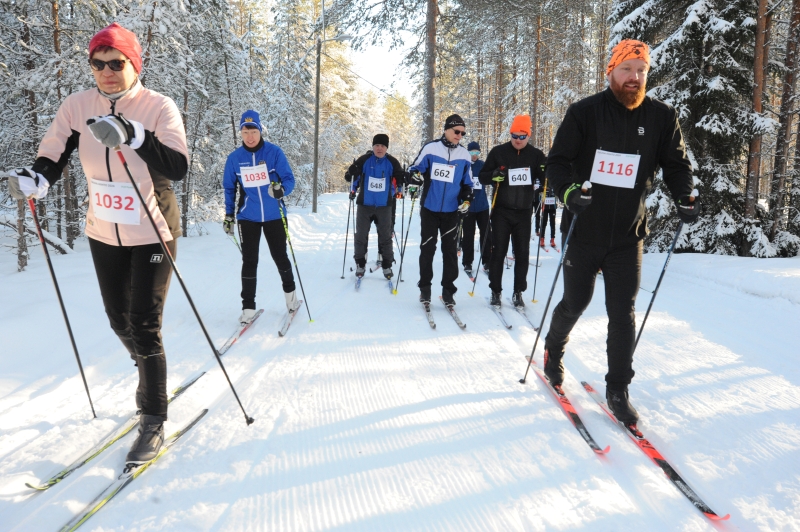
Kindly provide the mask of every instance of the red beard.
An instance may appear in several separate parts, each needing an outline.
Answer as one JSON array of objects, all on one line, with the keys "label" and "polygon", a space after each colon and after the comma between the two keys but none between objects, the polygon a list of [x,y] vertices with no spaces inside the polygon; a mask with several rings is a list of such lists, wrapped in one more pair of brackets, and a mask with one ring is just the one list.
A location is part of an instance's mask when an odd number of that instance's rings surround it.
[{"label": "red beard", "polygon": [[617,100],[624,105],[627,109],[632,110],[641,105],[644,100],[646,93],[646,88],[644,84],[640,83],[639,87],[636,91],[632,91],[618,84],[611,77],[610,82],[610,87]]}]

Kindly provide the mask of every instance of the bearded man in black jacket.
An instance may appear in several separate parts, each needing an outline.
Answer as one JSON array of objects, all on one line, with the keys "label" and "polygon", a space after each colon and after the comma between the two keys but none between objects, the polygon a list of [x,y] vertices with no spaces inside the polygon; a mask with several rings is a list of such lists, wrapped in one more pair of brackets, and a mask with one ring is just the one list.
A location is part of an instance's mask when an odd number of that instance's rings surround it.
[{"label": "bearded man in black jacket", "polygon": [[479,175],[481,184],[494,186],[495,205],[490,215],[492,252],[489,268],[490,288],[492,292],[490,305],[501,307],[503,264],[511,239],[515,255],[514,282],[512,301],[516,307],[524,307],[523,294],[527,287],[532,212],[534,207],[536,183],[544,182],[544,171],[545,157],[542,151],[529,144],[532,127],[530,115],[516,115],[510,128],[511,141],[492,148]]},{"label": "bearded man in black jacket", "polygon": [[606,376],[608,403],[618,420],[626,424],[636,424],[639,415],[629,401],[628,387],[634,375],[632,366],[635,335],[635,301],[640,281],[643,239],[648,232],[645,201],[658,168],[662,168],[664,181],[676,204],[679,217],[686,223],[692,223],[699,214],[700,206],[676,111],[667,104],[646,96],[646,77],[650,67],[649,47],[640,41],[624,40],[614,47],[607,71],[608,89],[570,105],[554,140],[547,162],[546,178],[572,215],[577,217],[564,257],[564,295],[554,311],[549,332],[545,340],[545,373],[553,387],[561,385],[564,377],[563,356],[569,333],[591,301],[596,275],[601,268],[604,278],[607,312],[609,319],[607,345],[608,372]]}]

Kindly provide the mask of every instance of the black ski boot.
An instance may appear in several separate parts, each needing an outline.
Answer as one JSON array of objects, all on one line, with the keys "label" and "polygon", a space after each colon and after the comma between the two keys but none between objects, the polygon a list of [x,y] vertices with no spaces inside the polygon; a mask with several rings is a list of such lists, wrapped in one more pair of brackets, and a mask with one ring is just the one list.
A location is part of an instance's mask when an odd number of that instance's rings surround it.
[{"label": "black ski boot", "polygon": [[501,292],[498,292],[492,291],[492,293],[490,301],[490,305],[496,307],[501,307]]},{"label": "black ski boot", "polygon": [[607,387],[606,395],[607,403],[618,421],[626,425],[636,424],[639,418],[638,411],[630,404],[627,387],[615,388]]},{"label": "black ski boot", "polygon": [[162,416],[157,416],[142,414],[139,422],[138,435],[126,457],[126,463],[131,464],[140,465],[156,457],[162,446],[164,441],[164,431],[163,424],[164,420]]},{"label": "black ski boot", "polygon": [[430,304],[431,300],[431,288],[429,287],[423,287],[425,288],[420,288],[420,296],[419,301],[422,303]]},{"label": "black ski boot", "polygon": [[548,348],[545,348],[544,357],[544,371],[545,375],[553,387],[559,386],[563,383],[565,370],[563,364],[563,352],[559,353],[553,352]]},{"label": "black ski boot", "polygon": [[519,309],[524,309],[525,307],[524,301],[523,297],[522,292],[515,292],[512,296],[512,302],[515,307]]},{"label": "black ski boot", "polygon": [[365,272],[366,270],[365,265],[358,264],[356,270],[355,275],[360,278],[365,276]]},{"label": "black ski boot", "polygon": [[442,299],[445,305],[450,308],[454,307],[456,303],[455,304],[454,298],[452,293],[446,290],[442,290]]},{"label": "black ski boot", "polygon": [[469,278],[473,278],[473,274],[472,265],[470,264],[464,264],[463,267],[465,272],[468,276]]}]

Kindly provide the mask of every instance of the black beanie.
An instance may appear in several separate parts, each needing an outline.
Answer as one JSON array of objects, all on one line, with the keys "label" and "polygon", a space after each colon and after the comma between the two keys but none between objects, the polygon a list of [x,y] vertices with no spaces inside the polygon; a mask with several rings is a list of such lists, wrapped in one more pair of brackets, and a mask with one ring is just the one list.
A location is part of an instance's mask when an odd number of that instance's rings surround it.
[{"label": "black beanie", "polygon": [[453,114],[447,117],[445,121],[444,130],[450,129],[459,126],[466,127],[463,119],[457,114]]},{"label": "black beanie", "polygon": [[389,138],[387,134],[378,134],[373,137],[373,140],[372,145],[382,145],[387,147],[388,149],[389,143]]}]

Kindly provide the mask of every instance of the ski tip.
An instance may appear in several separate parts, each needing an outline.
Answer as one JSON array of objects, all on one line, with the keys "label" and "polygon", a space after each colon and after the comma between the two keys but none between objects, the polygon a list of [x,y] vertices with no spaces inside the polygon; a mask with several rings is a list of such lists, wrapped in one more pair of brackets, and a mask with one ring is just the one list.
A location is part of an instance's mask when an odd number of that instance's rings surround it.
[{"label": "ski tip", "polygon": [[714,521],[722,521],[729,520],[730,516],[730,514],[726,514],[725,516],[720,516],[714,513],[703,512],[706,517]]},{"label": "ski tip", "polygon": [[603,449],[599,449],[601,448],[595,449],[594,448],[595,453],[599,455],[603,455],[607,454],[610,450],[610,445],[608,445]]},{"label": "ski tip", "polygon": [[46,485],[35,485],[26,482],[25,484],[28,488],[33,489],[37,491],[43,491],[47,490],[50,486],[45,484]]}]

